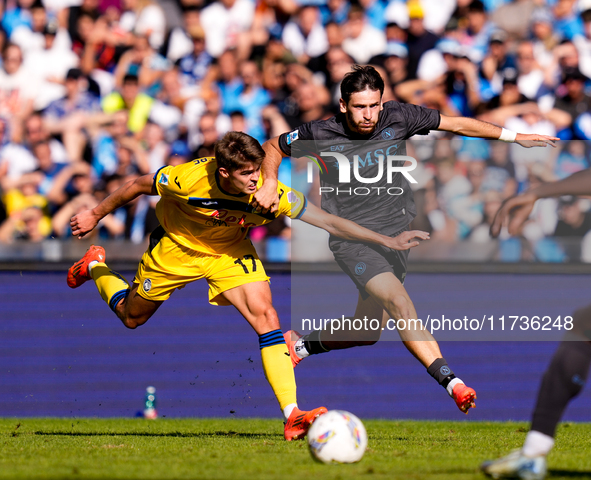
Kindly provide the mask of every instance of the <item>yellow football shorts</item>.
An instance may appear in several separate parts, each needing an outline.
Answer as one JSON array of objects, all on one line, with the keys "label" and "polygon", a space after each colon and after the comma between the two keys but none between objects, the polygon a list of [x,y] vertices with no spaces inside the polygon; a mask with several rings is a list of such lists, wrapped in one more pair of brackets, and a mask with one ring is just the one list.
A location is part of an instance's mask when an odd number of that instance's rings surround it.
[{"label": "yellow football shorts", "polygon": [[144,253],[133,282],[138,284],[138,293],[144,298],[154,301],[163,301],[168,299],[175,289],[180,289],[192,282],[203,278],[207,279],[209,286],[209,302],[214,305],[230,305],[220,294],[230,289],[249,283],[260,281],[270,281],[251,241],[246,239],[241,242],[231,254],[211,255],[195,251],[180,245],[172,240],[165,234],[156,245]]}]

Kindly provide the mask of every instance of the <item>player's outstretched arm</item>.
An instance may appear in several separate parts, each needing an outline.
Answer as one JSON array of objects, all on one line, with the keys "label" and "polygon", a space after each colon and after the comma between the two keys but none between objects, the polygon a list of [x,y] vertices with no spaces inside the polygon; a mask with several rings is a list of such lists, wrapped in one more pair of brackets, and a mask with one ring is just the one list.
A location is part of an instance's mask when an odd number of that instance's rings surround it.
[{"label": "player's outstretched arm", "polygon": [[492,124],[471,118],[465,117],[452,117],[441,115],[438,130],[446,131],[465,136],[505,141],[511,143],[517,143],[522,146],[528,148],[536,146],[540,146],[544,147],[548,145],[556,147],[555,141],[559,141],[558,137],[534,134],[524,134],[512,132]]},{"label": "player's outstretched arm", "polygon": [[500,233],[502,226],[508,221],[508,230],[511,235],[517,234],[530,215],[536,201],[542,198],[555,197],[563,195],[591,195],[591,169],[587,169],[576,173],[560,181],[545,183],[536,188],[519,195],[507,199],[501,206],[499,210],[496,214],[490,229],[490,233],[492,237],[497,237]]},{"label": "player's outstretched arm", "polygon": [[254,195],[254,197],[251,203],[255,210],[261,210],[264,214],[268,211],[274,212],[278,210],[279,200],[277,189],[278,175],[279,166],[283,157],[283,154],[279,146],[279,137],[274,137],[267,141],[262,146],[266,155],[261,167],[261,173],[263,177],[263,183]]},{"label": "player's outstretched arm", "polygon": [[70,221],[70,226],[72,231],[72,235],[81,238],[93,230],[101,219],[118,208],[128,203],[143,194],[150,195],[155,195],[158,193],[154,190],[153,181],[154,173],[139,177],[133,181],[129,181],[103,200],[95,207],[91,209],[83,211],[73,216]]},{"label": "player's outstretched arm", "polygon": [[390,237],[372,231],[353,222],[328,213],[324,211],[312,204],[308,203],[306,210],[300,218],[303,221],[325,230],[333,235],[346,240],[352,240],[372,243],[382,245],[395,250],[407,250],[419,245],[419,240],[427,240],[430,238],[427,232],[415,230],[405,232],[395,237]]}]

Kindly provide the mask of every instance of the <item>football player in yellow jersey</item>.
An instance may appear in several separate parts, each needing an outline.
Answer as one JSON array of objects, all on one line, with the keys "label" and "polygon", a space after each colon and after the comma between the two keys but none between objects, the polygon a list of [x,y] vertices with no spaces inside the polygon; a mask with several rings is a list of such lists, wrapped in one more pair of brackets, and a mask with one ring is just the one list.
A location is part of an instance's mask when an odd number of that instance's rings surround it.
[{"label": "football player in yellow jersey", "polygon": [[306,412],[297,408],[295,377],[290,357],[271,298],[269,279],[247,234],[249,227],[268,223],[280,214],[303,220],[342,238],[378,243],[397,250],[406,250],[419,244],[418,239],[429,239],[427,232],[410,231],[393,238],[375,233],[352,222],[329,214],[308,203],[302,194],[278,183],[278,213],[255,211],[250,203],[254,194],[263,182],[259,171],[266,153],[254,138],[239,132],[229,132],[216,145],[214,158],[200,158],[182,165],[164,167],[154,174],[144,175],[124,185],[94,208],[75,215],[70,222],[73,235],[80,238],[92,231],[103,217],[143,194],[162,196],[155,210],[161,225],[151,234],[149,248],[143,255],[132,285],[128,284],[122,276],[107,268],[104,248],[92,245],[85,256],[69,269],[67,281],[70,288],[76,288],[93,278],[103,299],[128,328],[135,328],[145,323],[175,290],[201,278],[207,279],[209,286],[209,302],[215,305],[233,305],[246,319],[258,335],[264,371],[282,409],[286,422],[284,432],[286,440],[303,438],[316,417],[327,411],[322,407]]}]

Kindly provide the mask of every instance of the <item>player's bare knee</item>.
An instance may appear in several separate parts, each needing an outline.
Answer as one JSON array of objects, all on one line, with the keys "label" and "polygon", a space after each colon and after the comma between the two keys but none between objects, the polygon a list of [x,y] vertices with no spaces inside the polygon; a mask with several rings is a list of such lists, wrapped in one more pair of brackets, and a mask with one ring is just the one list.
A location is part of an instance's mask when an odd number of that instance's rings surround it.
[{"label": "player's bare knee", "polygon": [[259,327],[265,330],[270,331],[280,329],[280,324],[278,316],[276,310],[272,306],[268,306],[258,315],[258,319]]},{"label": "player's bare knee", "polygon": [[391,318],[397,319],[406,319],[410,318],[411,306],[412,305],[409,299],[404,295],[400,294],[396,294],[391,297],[388,301],[386,307],[387,312],[390,314]]},{"label": "player's bare knee", "polygon": [[139,316],[133,315],[129,313],[125,313],[122,317],[120,317],[123,323],[127,328],[131,329],[135,329],[139,326],[143,325],[148,319],[144,316]]},{"label": "player's bare knee", "polygon": [[122,320],[124,326],[130,329],[134,329],[138,327],[139,325],[139,323],[132,319],[129,319],[131,318],[125,316]]}]

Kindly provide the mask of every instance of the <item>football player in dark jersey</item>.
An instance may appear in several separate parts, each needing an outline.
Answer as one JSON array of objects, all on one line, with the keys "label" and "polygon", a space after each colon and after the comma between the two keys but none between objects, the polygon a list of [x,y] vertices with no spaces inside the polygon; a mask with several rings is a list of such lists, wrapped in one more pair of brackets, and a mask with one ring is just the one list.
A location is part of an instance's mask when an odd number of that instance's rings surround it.
[{"label": "football player in dark jersey", "polygon": [[[532,418],[531,428],[526,437],[523,447],[498,460],[484,463],[481,467],[484,473],[495,478],[517,478],[539,480],[546,476],[546,457],[553,447],[556,428],[568,403],[580,393],[587,379],[591,362],[591,304],[575,311],[570,329],[566,326],[567,333],[554,354],[543,377]],[[591,168],[576,173],[560,181],[544,184],[505,201],[497,213],[491,227],[491,235],[497,238],[504,223],[508,223],[509,234],[517,235],[530,215],[537,200],[542,198],[557,197],[564,195],[591,195]]]},{"label": "football player in dark jersey", "polygon": [[[304,156],[311,150],[322,153],[325,169],[320,176],[323,209],[386,235],[395,236],[406,230],[417,212],[406,174],[384,175],[383,158],[389,155],[406,156],[405,140],[417,134],[426,134],[431,130],[442,130],[465,136],[514,142],[526,147],[555,145],[556,137],[519,134],[473,118],[443,116],[436,110],[394,101],[382,102],[384,81],[372,66],[354,66],[341,83],[340,113],[332,118],[303,124],[295,130],[271,139],[263,145],[266,155],[263,165],[264,186],[255,194],[255,208],[274,210],[277,200],[275,187],[278,167],[283,156]],[[359,298],[354,318],[382,319],[382,325],[390,319],[417,319],[415,307],[404,287],[408,252],[394,251],[330,237],[330,247],[338,264],[351,278],[359,290]],[[407,348],[455,401],[460,410],[466,413],[474,406],[475,392],[456,377],[443,357],[436,341],[427,329],[399,329],[400,337]],[[285,334],[294,366],[307,356],[333,350],[377,343],[379,330],[355,331],[355,338],[343,339],[343,332],[315,331],[306,336],[290,331]],[[341,174],[343,159],[356,157],[353,168],[362,169],[353,176]],[[400,173],[405,169],[404,162],[397,162]],[[367,179],[376,179],[370,188]]]}]

